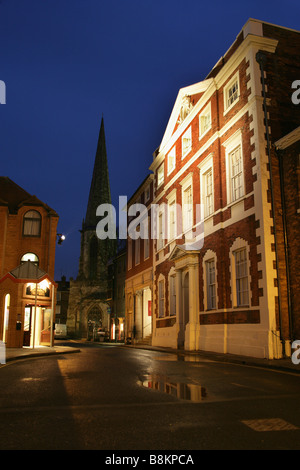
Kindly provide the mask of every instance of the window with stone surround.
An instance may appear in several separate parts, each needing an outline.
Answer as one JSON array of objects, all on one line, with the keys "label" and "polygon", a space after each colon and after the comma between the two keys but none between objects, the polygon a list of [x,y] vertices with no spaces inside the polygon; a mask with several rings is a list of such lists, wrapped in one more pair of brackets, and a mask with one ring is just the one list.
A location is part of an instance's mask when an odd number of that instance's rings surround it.
[{"label": "window with stone surround", "polygon": [[192,147],[192,140],[191,131],[191,127],[189,127],[187,131],[183,134],[182,139],[182,158],[184,158],[190,151]]},{"label": "window with stone surround", "polygon": [[38,237],[40,237],[41,233],[41,216],[39,212],[34,210],[30,210],[24,214],[23,221],[23,236]]},{"label": "window with stone surround", "polygon": [[203,274],[203,297],[204,309],[208,311],[217,308],[217,261],[216,253],[209,249],[205,254],[203,258],[202,264]]},{"label": "window with stone surround", "polygon": [[246,248],[244,248],[234,252],[235,264],[236,289],[236,306],[245,306],[249,305],[248,277],[247,260],[247,255]]},{"label": "window with stone surround", "polygon": [[172,150],[170,150],[170,151],[167,158],[167,171],[168,175],[175,169],[176,163],[176,150],[174,146]]},{"label": "window with stone surround", "polygon": [[227,198],[227,204],[237,201],[243,197],[245,193],[244,176],[243,154],[242,137],[242,131],[243,130],[239,129],[232,135],[222,144],[225,148],[226,162],[226,176]]},{"label": "window with stone surround", "polygon": [[229,167],[231,182],[231,202],[235,201],[239,199],[244,195],[243,174],[242,156],[241,151],[241,146],[236,147],[229,155],[229,161],[230,169]]},{"label": "window with stone surround", "polygon": [[176,275],[171,275],[169,278],[169,290],[170,304],[170,308],[169,315],[171,316],[175,316],[176,314]]},{"label": "window with stone surround", "polygon": [[192,186],[188,186],[183,192],[183,209],[182,207],[183,215],[183,230],[184,232],[192,228],[193,224],[193,203],[192,190]]},{"label": "window with stone surround", "polygon": [[157,173],[157,187],[159,187],[163,184],[164,180],[164,166],[163,164],[158,168]]},{"label": "window with stone surround", "polygon": [[200,114],[199,117],[199,138],[202,138],[211,127],[211,105],[210,102]]},{"label": "window with stone surround", "polygon": [[224,92],[224,115],[230,109],[234,106],[239,99],[240,94],[239,89],[239,74],[237,73],[230,81],[226,87],[225,85]]},{"label": "window with stone surround", "polygon": [[160,318],[164,317],[165,311],[165,284],[164,280],[160,280],[158,283],[158,300],[159,318]]},{"label": "window with stone surround", "polygon": [[216,285],[215,264],[215,259],[211,259],[205,262],[206,280],[206,286],[207,304],[207,308],[208,310],[215,309],[216,307]]}]

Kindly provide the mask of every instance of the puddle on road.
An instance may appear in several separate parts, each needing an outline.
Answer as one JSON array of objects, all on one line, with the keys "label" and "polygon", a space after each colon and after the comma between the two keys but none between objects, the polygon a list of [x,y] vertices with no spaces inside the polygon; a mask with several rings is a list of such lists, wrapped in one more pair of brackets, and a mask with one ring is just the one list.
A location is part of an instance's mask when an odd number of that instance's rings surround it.
[{"label": "puddle on road", "polygon": [[207,393],[206,388],[196,384],[187,383],[179,382],[175,382],[171,380],[167,377],[155,375],[150,374],[143,377],[139,384],[145,387],[165,393],[173,396],[179,399],[185,400],[193,402],[201,402],[207,397]]},{"label": "puddle on road", "polygon": [[46,381],[46,378],[37,378],[31,377],[28,377],[20,379],[21,382],[26,382],[24,383],[31,382],[39,382]]},{"label": "puddle on road", "polygon": [[202,363],[214,362],[214,361],[197,356],[189,355],[181,355],[172,354],[168,355],[158,356],[154,357],[154,360],[163,361],[167,361],[172,362],[172,361],[197,362],[197,363],[204,362]]}]

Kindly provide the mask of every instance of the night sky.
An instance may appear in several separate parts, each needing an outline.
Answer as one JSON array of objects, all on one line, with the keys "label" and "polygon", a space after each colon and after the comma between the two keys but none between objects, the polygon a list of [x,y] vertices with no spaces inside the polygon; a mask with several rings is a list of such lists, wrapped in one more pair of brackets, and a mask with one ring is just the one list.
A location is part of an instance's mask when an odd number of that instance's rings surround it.
[{"label": "night sky", "polygon": [[76,277],[80,252],[80,229],[86,210],[98,137],[102,115],[104,120],[112,197],[113,204],[117,207],[119,195],[131,196],[147,174],[155,150],[160,144],[179,89],[202,80],[230,46],[248,19],[253,18],[294,29],[299,29],[300,8],[299,0],[273,1],[249,1],[151,0],[0,0],[0,79],[6,83],[6,105],[0,105],[0,140],[1,176],[7,176],[56,210],[60,217],[58,231],[66,234],[66,241],[56,249],[56,281],[63,275]]}]

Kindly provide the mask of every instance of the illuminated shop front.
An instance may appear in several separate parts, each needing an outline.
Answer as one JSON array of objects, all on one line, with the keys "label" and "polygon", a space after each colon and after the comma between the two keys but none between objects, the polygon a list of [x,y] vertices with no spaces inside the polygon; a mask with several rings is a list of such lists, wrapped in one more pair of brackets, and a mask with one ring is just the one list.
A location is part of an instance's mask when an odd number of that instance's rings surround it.
[{"label": "illuminated shop front", "polygon": [[111,340],[114,341],[119,342],[123,342],[124,340],[124,317],[117,317],[111,319]]},{"label": "illuminated shop front", "polygon": [[54,312],[56,285],[43,270],[39,269],[33,262],[28,261],[9,273],[0,280],[0,304],[1,308],[0,323],[0,340],[6,343],[6,347],[27,347],[34,348],[42,346],[53,346],[54,337],[53,330],[53,326],[55,322]]}]

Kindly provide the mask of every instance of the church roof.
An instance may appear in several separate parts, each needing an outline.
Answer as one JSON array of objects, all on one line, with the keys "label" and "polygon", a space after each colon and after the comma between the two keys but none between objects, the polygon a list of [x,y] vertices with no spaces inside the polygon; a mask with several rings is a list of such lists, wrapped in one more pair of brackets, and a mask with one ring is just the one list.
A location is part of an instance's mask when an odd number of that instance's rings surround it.
[{"label": "church roof", "polygon": [[101,122],[95,159],[92,180],[90,190],[89,197],[84,225],[85,229],[92,228],[90,229],[95,229],[98,221],[96,214],[97,207],[102,204],[111,204],[111,197],[110,188],[108,167],[105,136],[103,117]]}]

